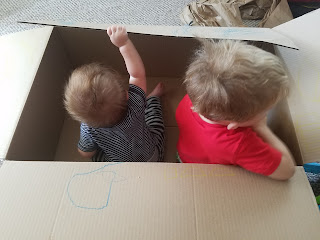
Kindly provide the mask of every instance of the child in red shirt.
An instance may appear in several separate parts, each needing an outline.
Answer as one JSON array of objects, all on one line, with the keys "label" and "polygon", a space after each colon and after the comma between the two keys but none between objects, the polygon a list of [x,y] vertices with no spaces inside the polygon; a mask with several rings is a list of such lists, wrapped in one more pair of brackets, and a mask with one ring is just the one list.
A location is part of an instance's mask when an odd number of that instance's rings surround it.
[{"label": "child in red shirt", "polygon": [[238,165],[250,171],[270,177],[274,179],[283,180],[289,179],[294,173],[294,161],[289,151],[283,142],[275,136],[266,124],[266,113],[281,99],[287,96],[289,88],[289,81],[286,73],[279,59],[274,55],[251,45],[238,41],[224,40],[217,42],[205,40],[195,56],[186,73],[185,82],[187,93],[178,106],[176,113],[176,118],[180,132],[177,146],[179,157],[183,163],[202,163]]}]

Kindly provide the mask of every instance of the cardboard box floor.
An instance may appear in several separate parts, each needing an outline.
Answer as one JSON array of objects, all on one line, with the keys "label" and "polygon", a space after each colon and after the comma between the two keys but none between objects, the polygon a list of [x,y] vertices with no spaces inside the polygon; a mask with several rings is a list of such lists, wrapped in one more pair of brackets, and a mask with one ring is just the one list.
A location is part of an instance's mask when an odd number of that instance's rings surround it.
[{"label": "cardboard box floor", "polygon": [[320,239],[320,215],[309,184],[302,167],[298,167],[295,176],[288,182],[279,182],[251,173],[237,167],[216,165],[161,163],[119,163],[33,162],[5,161],[0,170],[0,213],[1,239],[134,239],[144,240],[154,239],[190,240],[217,239],[302,239],[315,240]]}]

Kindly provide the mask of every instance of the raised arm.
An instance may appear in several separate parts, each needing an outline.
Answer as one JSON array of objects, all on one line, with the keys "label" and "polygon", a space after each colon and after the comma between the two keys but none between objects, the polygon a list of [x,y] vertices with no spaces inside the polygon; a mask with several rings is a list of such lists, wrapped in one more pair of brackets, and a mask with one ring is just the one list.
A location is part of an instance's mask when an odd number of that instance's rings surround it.
[{"label": "raised arm", "polygon": [[135,85],[139,87],[146,92],[146,81],[145,70],[144,65],[140,56],[130,39],[128,37],[125,27],[119,26],[113,26],[106,29],[112,43],[119,48],[120,52],[124,59],[126,66],[128,72],[130,76],[129,83]]}]

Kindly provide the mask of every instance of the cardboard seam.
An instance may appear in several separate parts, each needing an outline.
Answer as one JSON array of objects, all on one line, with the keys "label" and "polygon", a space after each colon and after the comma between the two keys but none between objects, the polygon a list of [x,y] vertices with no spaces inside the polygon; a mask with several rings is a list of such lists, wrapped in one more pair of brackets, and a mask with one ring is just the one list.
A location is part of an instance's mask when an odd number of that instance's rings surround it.
[{"label": "cardboard seam", "polygon": [[[304,163],[303,150],[301,146],[300,140],[298,136],[297,131],[296,125],[293,118],[292,117],[290,105],[288,101],[288,96],[285,100],[285,102],[288,108],[290,113],[288,116],[290,118],[294,132],[299,149],[299,153],[302,164]],[[286,71],[289,76],[290,80],[293,83],[289,83],[293,86],[294,89],[296,87],[296,83],[295,80],[291,74],[282,56],[281,55],[278,47],[274,47],[274,49],[277,57],[278,56],[280,58]],[[295,159],[296,165],[297,163]],[[299,48],[298,51],[300,51]]]},{"label": "cardboard seam", "polygon": [[[303,157],[301,144],[297,134],[297,130],[292,117],[292,116],[291,112],[288,116],[288,117],[291,121],[291,122],[290,126],[291,125],[294,131],[295,141],[296,141],[298,146],[298,150],[300,158],[299,160],[303,161],[302,162],[302,166],[304,163],[304,157]],[[289,110],[289,112],[291,111],[290,106],[288,101],[288,97],[286,100],[285,98],[285,103]],[[297,161],[296,159],[294,160],[296,163],[297,165]],[[288,73],[289,74],[290,74],[287,69],[286,69]],[[294,79],[290,76],[290,77],[292,80]],[[278,49],[275,50],[278,51]]]},{"label": "cardboard seam", "polygon": [[[58,28],[56,28],[56,32],[59,39],[61,40],[61,44],[64,50],[64,52],[69,62],[69,65],[73,68],[75,68],[75,66],[71,60],[69,51],[67,51],[67,50],[64,38],[63,39],[63,34],[61,34]],[[71,75],[71,70],[70,73]]]},{"label": "cardboard seam", "polygon": [[199,236],[198,231],[198,222],[197,211],[196,206],[195,189],[195,181],[194,166],[192,166],[192,184],[193,200],[193,208],[195,216],[195,224],[196,236],[196,240],[198,240]]},{"label": "cardboard seam", "polygon": [[[54,234],[58,218],[62,204],[63,199],[64,199],[68,184],[68,181],[65,185],[65,187],[62,192],[62,196],[61,196],[59,205],[55,218],[52,228],[51,232],[50,233],[49,240],[54,240],[55,238],[54,239]],[[75,170],[72,171],[72,177],[75,173]]]},{"label": "cardboard seam", "polygon": [[[65,42],[58,28],[54,28],[52,32],[52,33],[57,35],[57,40],[60,41],[63,51],[64,54],[67,59],[68,62],[70,67],[73,68],[74,68],[74,66],[70,59],[71,59],[66,47],[65,46]],[[62,136],[60,135],[59,139],[56,145],[56,150],[54,154],[54,159],[56,159],[58,147]],[[64,110],[64,118],[63,123],[61,127],[60,131],[61,133],[64,126],[66,121],[66,117],[67,115],[65,109]],[[73,69],[69,69],[69,75],[71,74],[71,70]],[[67,78],[64,80],[66,81],[69,79]],[[59,44],[58,42],[57,44]]]}]

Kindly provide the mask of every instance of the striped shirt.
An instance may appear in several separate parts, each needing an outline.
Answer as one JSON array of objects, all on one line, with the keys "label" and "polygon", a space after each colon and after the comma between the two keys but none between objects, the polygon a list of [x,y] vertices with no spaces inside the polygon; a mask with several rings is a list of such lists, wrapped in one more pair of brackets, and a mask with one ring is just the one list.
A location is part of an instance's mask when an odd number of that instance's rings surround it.
[{"label": "striped shirt", "polygon": [[98,148],[102,149],[105,154],[105,161],[137,162],[145,162],[152,158],[155,151],[155,146],[156,144],[153,136],[145,121],[146,96],[144,91],[140,88],[134,85],[130,84],[128,94],[128,105],[126,117],[113,127],[105,128],[94,128],[89,126],[85,123],[81,123],[80,130],[80,139],[77,147],[82,151],[87,152],[91,152],[97,150]]}]

